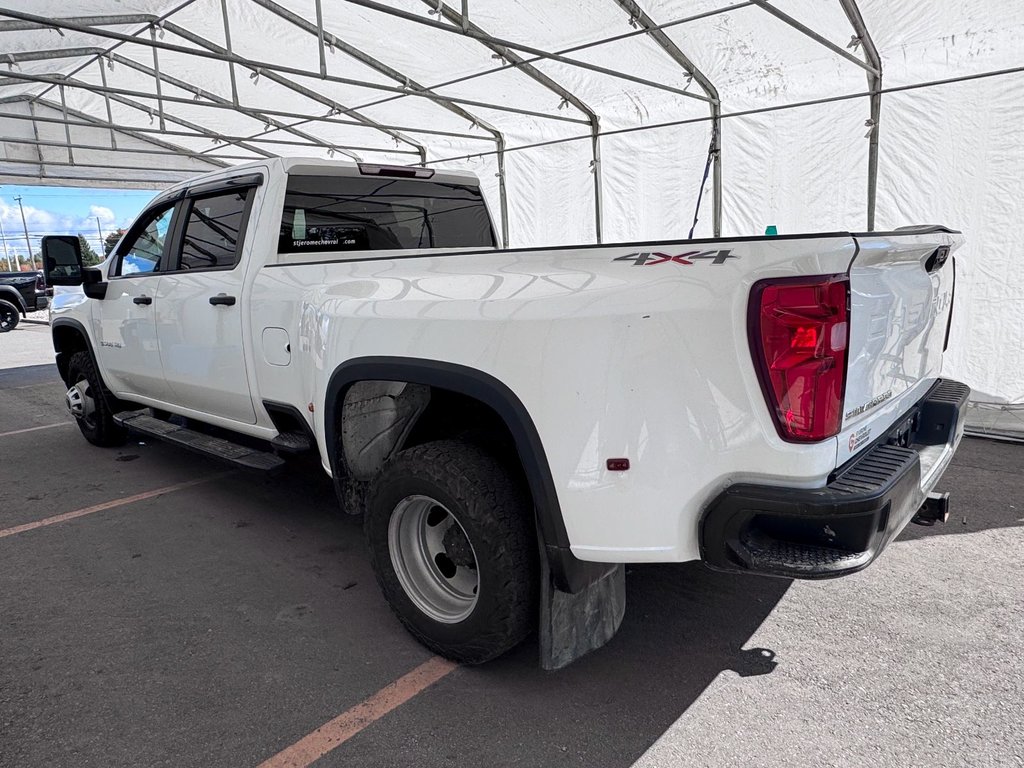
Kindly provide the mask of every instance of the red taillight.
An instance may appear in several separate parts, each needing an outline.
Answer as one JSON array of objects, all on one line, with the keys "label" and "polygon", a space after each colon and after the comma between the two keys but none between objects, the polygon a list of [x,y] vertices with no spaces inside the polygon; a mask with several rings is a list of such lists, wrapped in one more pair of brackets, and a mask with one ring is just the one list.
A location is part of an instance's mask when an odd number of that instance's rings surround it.
[{"label": "red taillight", "polygon": [[780,436],[789,441],[819,441],[835,435],[840,431],[847,362],[849,283],[845,276],[824,276],[810,278],[767,280],[756,283],[751,295],[751,345],[769,407],[774,411]]}]

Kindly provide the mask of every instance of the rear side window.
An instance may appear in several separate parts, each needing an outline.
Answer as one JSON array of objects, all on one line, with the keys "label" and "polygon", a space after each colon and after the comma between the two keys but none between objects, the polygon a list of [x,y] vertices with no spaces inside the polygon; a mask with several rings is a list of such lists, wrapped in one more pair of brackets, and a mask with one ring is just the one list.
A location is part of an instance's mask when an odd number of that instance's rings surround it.
[{"label": "rear side window", "polygon": [[494,247],[495,239],[479,187],[407,179],[330,176],[290,176],[285,200],[279,242],[279,253],[467,247]]},{"label": "rear side window", "polygon": [[240,256],[240,246],[243,241],[248,199],[252,194],[252,188],[247,188],[189,200],[188,215],[183,234],[179,269],[186,270],[224,268],[230,268],[237,264]]}]

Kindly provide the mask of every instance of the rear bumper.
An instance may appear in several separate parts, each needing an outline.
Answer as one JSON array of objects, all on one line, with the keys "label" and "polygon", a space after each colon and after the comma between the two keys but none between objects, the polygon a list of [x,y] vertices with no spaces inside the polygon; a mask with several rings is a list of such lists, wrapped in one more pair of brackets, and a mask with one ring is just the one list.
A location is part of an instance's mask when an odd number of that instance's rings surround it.
[{"label": "rear bumper", "polygon": [[701,558],[714,569],[796,578],[829,578],[850,574],[868,566],[914,517],[948,464],[962,436],[964,411],[970,391],[966,385],[950,380],[940,380],[883,437],[834,474],[826,486],[815,489],[799,489],[753,484],[736,484],[723,491],[704,512],[700,524]]}]

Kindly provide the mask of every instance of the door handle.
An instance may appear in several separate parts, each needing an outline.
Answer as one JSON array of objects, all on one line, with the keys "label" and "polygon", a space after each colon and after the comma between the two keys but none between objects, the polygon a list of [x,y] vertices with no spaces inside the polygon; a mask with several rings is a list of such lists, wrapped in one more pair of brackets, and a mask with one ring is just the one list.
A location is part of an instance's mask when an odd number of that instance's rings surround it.
[{"label": "door handle", "polygon": [[152,298],[144,295],[140,295],[132,299],[134,304],[141,305],[151,305],[153,300]]},{"label": "door handle", "polygon": [[209,298],[209,303],[215,306],[219,305],[232,306],[236,304],[236,297],[227,295],[222,293]]}]

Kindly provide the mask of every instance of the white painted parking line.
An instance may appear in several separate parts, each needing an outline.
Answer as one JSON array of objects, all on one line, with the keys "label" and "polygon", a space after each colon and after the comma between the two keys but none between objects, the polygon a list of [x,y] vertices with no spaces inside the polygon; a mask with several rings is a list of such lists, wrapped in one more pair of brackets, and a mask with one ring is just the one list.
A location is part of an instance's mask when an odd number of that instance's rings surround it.
[{"label": "white painted parking line", "polygon": [[260,764],[257,768],[305,768],[407,701],[446,676],[460,665],[436,655],[359,704],[324,724],[289,747]]},{"label": "white painted parking line", "polygon": [[231,473],[221,473],[199,479],[187,481],[99,504],[5,529],[0,529],[0,539],[35,529],[52,525],[140,501],[149,499],[225,477]]},{"label": "white painted parking line", "polygon": [[65,426],[76,423],[73,421],[66,421],[58,423],[39,426],[16,430],[0,433],[0,438],[42,430]]}]

